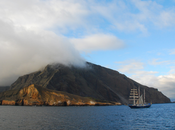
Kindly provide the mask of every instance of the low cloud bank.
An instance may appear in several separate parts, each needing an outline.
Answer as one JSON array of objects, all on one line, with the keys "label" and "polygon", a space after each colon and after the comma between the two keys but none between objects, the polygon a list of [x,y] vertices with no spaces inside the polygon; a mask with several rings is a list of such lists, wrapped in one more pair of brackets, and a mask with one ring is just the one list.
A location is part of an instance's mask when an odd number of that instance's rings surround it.
[{"label": "low cloud bank", "polygon": [[18,76],[38,70],[42,67],[43,67],[50,63],[60,63],[66,65],[84,66],[85,62],[83,58],[81,57],[79,53],[69,41],[68,39],[62,36],[58,36],[52,32],[48,31],[41,30],[43,31],[36,30],[38,31],[30,31],[25,29],[21,27],[16,27],[11,23],[6,21],[0,20],[0,54],[1,52],[0,59],[1,63],[0,72],[1,72],[0,77],[0,85],[10,85]]}]

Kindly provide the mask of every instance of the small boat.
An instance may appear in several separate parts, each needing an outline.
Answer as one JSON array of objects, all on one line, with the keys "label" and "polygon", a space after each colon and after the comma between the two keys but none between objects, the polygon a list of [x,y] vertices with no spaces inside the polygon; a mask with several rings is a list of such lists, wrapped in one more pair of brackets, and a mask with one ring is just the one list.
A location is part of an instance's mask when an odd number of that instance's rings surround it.
[{"label": "small boat", "polygon": [[149,108],[151,105],[151,103],[146,103],[145,100],[145,89],[144,92],[144,98],[142,94],[140,97],[140,87],[138,92],[137,93],[137,89],[131,89],[130,95],[130,99],[128,100],[133,101],[133,104],[129,104],[127,105],[131,108]]}]

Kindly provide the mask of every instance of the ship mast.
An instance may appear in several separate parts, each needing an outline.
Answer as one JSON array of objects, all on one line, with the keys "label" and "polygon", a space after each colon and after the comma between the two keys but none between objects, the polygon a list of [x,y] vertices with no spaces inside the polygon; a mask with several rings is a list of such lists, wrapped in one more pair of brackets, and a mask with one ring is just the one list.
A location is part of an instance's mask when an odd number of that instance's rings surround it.
[{"label": "ship mast", "polygon": [[138,93],[139,97],[138,104],[140,104],[140,87],[138,87]]},{"label": "ship mast", "polygon": [[133,104],[136,105],[136,101],[138,98],[138,96],[137,89],[131,89],[130,95],[130,99],[128,100],[133,100]]},{"label": "ship mast", "polygon": [[145,103],[145,88],[144,90],[144,105]]}]

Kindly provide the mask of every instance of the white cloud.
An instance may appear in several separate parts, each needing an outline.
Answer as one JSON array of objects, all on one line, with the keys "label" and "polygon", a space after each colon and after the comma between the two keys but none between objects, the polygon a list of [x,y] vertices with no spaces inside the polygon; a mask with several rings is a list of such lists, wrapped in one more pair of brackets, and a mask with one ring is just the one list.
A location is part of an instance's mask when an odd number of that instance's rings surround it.
[{"label": "white cloud", "polygon": [[154,1],[146,1],[136,0],[132,0],[134,4],[139,11],[139,13],[134,15],[137,21],[138,19],[138,21],[143,23],[145,26],[145,22],[150,22],[157,26],[161,27],[159,28],[170,26],[174,26],[175,24],[175,11],[172,9],[165,9],[164,10],[163,5],[160,5]]},{"label": "white cloud", "polygon": [[170,55],[174,55],[175,53],[175,49],[172,49],[170,53]]},{"label": "white cloud", "polygon": [[[154,71],[145,71],[144,63],[139,61],[133,60],[128,60],[130,61],[117,62],[117,64],[119,64],[118,68],[119,72],[121,72],[129,75],[130,78],[144,85],[146,85],[150,87],[158,88],[159,90],[160,91],[170,98],[174,99],[175,98],[174,94],[175,96],[175,75],[174,71],[175,72],[173,68],[166,74],[168,75],[161,75],[157,76],[158,72]],[[156,65],[158,65],[157,63]]]},{"label": "white cloud", "polygon": [[123,73],[133,74],[134,73],[139,70],[141,70],[145,67],[143,67],[144,64],[142,62],[134,60],[130,60],[126,61],[120,62],[115,62],[120,65],[119,66],[118,68],[120,68],[117,70]]},{"label": "white cloud", "polygon": [[13,0],[3,1],[1,0],[0,4],[1,8],[0,13],[0,18],[2,19],[6,19],[11,20],[14,24],[16,26],[22,26],[28,29],[36,30],[37,29],[49,29],[55,27],[65,30],[67,28],[71,28],[73,29],[79,27],[80,25],[85,26],[85,21],[87,20],[83,19],[89,14],[85,1],[83,2],[74,1],[68,0],[63,1],[61,0],[49,0],[43,1],[39,0],[21,1],[23,0],[11,1]]},{"label": "white cloud", "polygon": [[135,14],[130,12],[131,7],[127,5],[128,4],[120,0],[118,1],[112,1],[111,3],[103,4],[105,5],[99,4],[95,4],[97,5],[92,6],[93,11],[97,14],[102,16],[104,18],[109,22],[111,23],[110,27],[114,29],[116,29],[122,31],[128,32],[132,32],[136,30],[142,31],[143,32],[147,32],[147,29],[144,24],[139,21],[138,17],[135,17]]},{"label": "white cloud", "polygon": [[[81,0],[83,1],[75,0],[32,0],[28,1],[18,0],[15,1],[11,0],[0,0],[0,52],[0,58],[1,64],[0,73],[1,71],[0,80],[0,85],[5,81],[4,78],[12,77],[10,75],[21,75],[33,71],[46,64],[57,61],[67,64],[75,64],[83,61],[77,50],[89,52],[97,50],[105,50],[118,49],[124,46],[123,41],[113,34],[106,34],[112,29],[121,30],[127,32],[138,30],[145,33],[149,28],[147,23],[151,23],[163,27],[170,26],[174,26],[175,11],[173,9],[165,9],[160,5],[155,2],[149,1],[133,0],[128,4],[122,1],[123,0],[108,2],[104,1],[102,2]],[[62,34],[72,32],[79,36],[81,38],[66,38]],[[129,71],[132,67],[142,69],[142,64],[132,64],[131,68],[127,67],[121,71]],[[76,33],[80,30],[80,34]],[[133,4],[135,7],[133,10]]]},{"label": "white cloud", "polygon": [[1,20],[0,21],[0,57],[1,65],[0,70],[1,74],[0,75],[0,85],[8,85],[12,83],[12,79],[13,81],[17,75],[18,76],[38,70],[42,67],[43,67],[50,63],[61,63],[67,65],[73,65],[80,66],[84,65],[84,61],[79,54],[79,53],[69,41],[68,39],[62,36],[57,35],[52,32],[46,31],[30,31],[23,28],[20,28],[20,32],[15,30],[16,27],[11,24],[5,22]]},{"label": "white cloud", "polygon": [[134,0],[125,2],[121,0],[118,1],[104,2],[85,1],[85,0],[80,1],[76,0],[48,0],[44,1],[40,0],[34,0],[26,1],[18,0],[15,2],[11,0],[5,1],[1,0],[0,4],[1,8],[0,13],[0,19],[12,21],[15,26],[22,26],[28,29],[34,30],[39,29],[52,29],[58,33],[68,32],[71,30],[82,29],[82,33],[87,32],[91,34],[98,33],[104,31],[102,27],[109,29],[110,28],[120,30],[127,32],[130,32],[138,30],[145,33],[150,30],[148,24],[152,24],[160,27],[173,26],[175,25],[175,12],[173,8],[169,9],[163,8],[163,5],[159,5],[158,3],[152,1],[148,1]]},{"label": "white cloud", "polygon": [[[9,20],[13,22],[15,26],[22,26],[28,29],[36,30],[37,29],[53,29],[57,28],[57,32],[61,33],[65,31],[68,32],[71,30],[82,29],[83,27],[83,31],[99,33],[97,32],[101,31],[105,31],[101,27],[107,28],[111,28],[128,32],[138,30],[142,32],[146,32],[150,30],[148,25],[152,24],[161,27],[159,28],[170,26],[175,26],[175,12],[174,8],[168,9],[159,4],[154,1],[148,1],[134,0],[125,2],[121,0],[108,2],[99,2],[89,1],[81,0],[83,1],[75,0],[48,0],[44,1],[40,0],[34,0],[26,1],[18,0],[14,2],[13,0],[3,1],[1,0],[0,4],[1,8],[0,13],[0,18],[3,19]],[[107,21],[107,25],[105,21]]]},{"label": "white cloud", "polygon": [[155,82],[155,84],[159,85],[160,90],[165,94],[171,98],[174,98],[175,92],[175,86],[174,88],[175,84],[175,73],[170,74],[161,76],[159,76],[157,77],[158,81],[159,82]]},{"label": "white cloud", "polygon": [[159,59],[153,59],[148,63],[151,65],[155,65],[153,66],[160,65],[168,65],[174,63],[174,61],[170,60],[172,61],[169,60],[163,61]]},{"label": "white cloud", "polygon": [[110,50],[119,49],[123,47],[124,47],[124,42],[113,35],[105,34],[96,34],[88,36],[87,36],[83,38],[73,38],[69,41],[74,44],[76,49],[80,51],[87,52],[89,52],[99,50]]},{"label": "white cloud", "polygon": [[161,21],[156,23],[157,24],[161,27],[164,26],[171,26],[175,24],[175,14],[174,10],[169,10],[167,11],[162,11],[159,17],[158,16],[158,20]]},{"label": "white cloud", "polygon": [[151,72],[144,71],[140,72],[136,72],[138,73],[132,75],[131,78],[144,85],[146,85],[150,87],[158,88],[158,90],[162,92],[164,94],[170,98],[173,98],[174,100],[175,90],[175,73],[161,76],[156,76],[155,73],[157,72]]},{"label": "white cloud", "polygon": [[[64,64],[84,65],[84,61],[81,57],[76,49],[88,51],[97,50],[101,49],[104,50],[113,48],[117,49],[123,45],[123,42],[113,35],[109,35],[99,34],[87,36],[83,39],[79,39],[73,38],[70,40],[62,35],[62,32],[66,31],[75,30],[81,28],[85,29],[90,30],[89,26],[93,26],[93,25],[88,18],[89,15],[93,15],[93,11],[89,9],[90,5],[88,5],[86,1],[68,0],[63,1],[61,0],[48,0],[44,1],[36,0],[26,1],[18,0],[14,2],[10,0],[6,1],[1,0],[0,4],[1,8],[0,13],[0,58],[1,64],[0,73],[0,85],[8,85],[12,83],[17,76],[25,74],[30,72],[35,71],[44,66],[50,63],[57,62]],[[57,35],[54,32],[56,29]],[[74,43],[72,46],[71,40]],[[84,41],[84,44],[79,43]],[[92,25],[88,25],[89,22]],[[74,49],[74,45],[77,47]]]},{"label": "white cloud", "polygon": [[164,6],[159,4],[154,1],[149,0],[151,1],[134,0],[125,2],[121,0],[117,0],[119,1],[113,1],[105,4],[101,4],[97,3],[93,5],[90,11],[94,11],[94,14],[101,15],[106,20],[111,23],[110,27],[114,29],[115,29],[127,32],[140,31],[143,33],[145,33],[149,32],[150,27],[156,26],[156,27],[160,28],[164,28],[168,27],[175,26],[175,8],[173,7],[169,9],[170,8],[164,8]]}]

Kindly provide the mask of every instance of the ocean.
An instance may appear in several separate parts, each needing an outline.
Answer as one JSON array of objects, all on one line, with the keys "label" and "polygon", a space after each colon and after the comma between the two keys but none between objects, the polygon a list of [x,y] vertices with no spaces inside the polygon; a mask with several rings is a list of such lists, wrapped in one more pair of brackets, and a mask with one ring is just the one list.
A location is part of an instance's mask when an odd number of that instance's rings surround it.
[{"label": "ocean", "polygon": [[158,130],[175,130],[175,104],[172,103],[168,104],[153,104],[150,108],[138,109],[131,109],[127,106],[123,105],[119,106],[74,106],[60,107],[38,106],[0,106],[0,130],[149,130],[153,129]]}]

